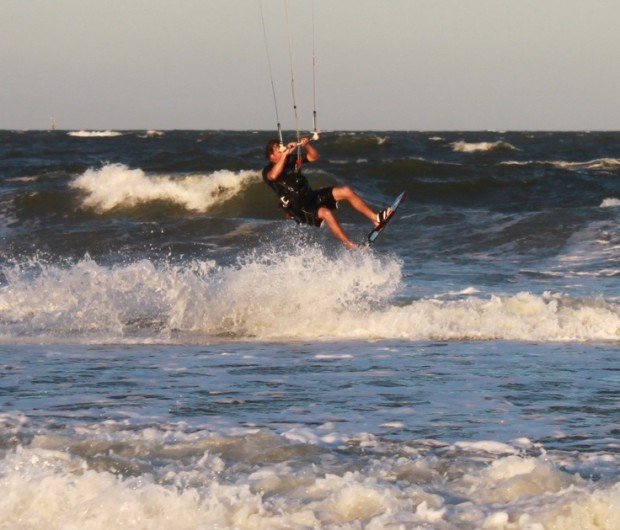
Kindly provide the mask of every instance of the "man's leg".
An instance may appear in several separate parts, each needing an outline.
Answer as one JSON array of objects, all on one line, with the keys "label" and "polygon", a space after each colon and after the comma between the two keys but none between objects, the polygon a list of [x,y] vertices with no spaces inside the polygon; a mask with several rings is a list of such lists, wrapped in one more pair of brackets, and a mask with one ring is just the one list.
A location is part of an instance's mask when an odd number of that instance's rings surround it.
[{"label": "man's leg", "polygon": [[331,210],[326,207],[320,207],[317,212],[317,217],[322,220],[326,222],[329,228],[335,237],[342,241],[348,249],[353,249],[358,246],[350,240],[346,235],[337,219]]},{"label": "man's leg", "polygon": [[349,202],[352,207],[372,221],[375,226],[379,225],[377,218],[377,214],[372,210],[368,206],[361,197],[354,192],[349,186],[333,187],[333,196],[336,201],[344,200]]}]

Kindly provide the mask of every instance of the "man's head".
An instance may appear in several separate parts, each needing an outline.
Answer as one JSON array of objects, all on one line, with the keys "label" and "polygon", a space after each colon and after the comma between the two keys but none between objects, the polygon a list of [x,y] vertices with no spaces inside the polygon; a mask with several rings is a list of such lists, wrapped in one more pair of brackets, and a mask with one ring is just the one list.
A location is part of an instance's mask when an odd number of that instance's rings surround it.
[{"label": "man's head", "polygon": [[280,143],[278,139],[272,139],[267,142],[265,149],[265,155],[268,160],[272,161],[271,159],[274,154],[279,153],[280,153],[279,146],[280,148]]}]

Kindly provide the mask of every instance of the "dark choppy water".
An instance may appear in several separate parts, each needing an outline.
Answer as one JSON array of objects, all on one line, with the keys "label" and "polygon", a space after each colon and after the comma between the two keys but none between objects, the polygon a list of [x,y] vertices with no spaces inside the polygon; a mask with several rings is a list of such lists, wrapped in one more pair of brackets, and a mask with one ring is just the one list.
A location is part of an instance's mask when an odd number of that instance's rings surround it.
[{"label": "dark choppy water", "polygon": [[[266,132],[170,131],[85,133],[0,131],[0,454],[1,518],[9,528],[617,528],[620,524],[619,446],[620,232],[620,133],[379,132],[325,133],[317,145],[323,158],[305,169],[313,185],[350,184],[377,207],[404,189],[410,197],[374,249],[348,253],[324,230],[283,222],[273,194],[259,179]],[[369,226],[344,206],[338,213],[353,239],[362,239]]]}]

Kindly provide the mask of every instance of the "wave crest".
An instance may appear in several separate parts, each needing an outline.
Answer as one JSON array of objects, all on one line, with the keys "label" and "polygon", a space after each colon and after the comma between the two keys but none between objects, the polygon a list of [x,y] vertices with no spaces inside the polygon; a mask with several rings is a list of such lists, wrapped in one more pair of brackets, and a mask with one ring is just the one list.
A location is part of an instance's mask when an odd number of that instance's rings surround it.
[{"label": "wave crest", "polygon": [[513,151],[517,151],[518,149],[510,143],[503,141],[470,143],[463,141],[451,143],[453,151],[465,153],[484,152]]},{"label": "wave crest", "polygon": [[226,170],[217,171],[208,175],[194,175],[179,177],[146,175],[142,169],[131,169],[122,164],[108,164],[99,169],[90,169],[78,177],[69,185],[86,193],[81,206],[103,212],[122,207],[133,207],[139,204],[155,201],[169,201],[190,210],[205,212],[214,206],[229,200],[243,190],[250,181],[258,179],[256,172],[248,171],[233,172]]},{"label": "wave crest", "polygon": [[594,299],[576,299],[561,295],[522,293],[513,296],[469,297],[455,301],[419,300],[397,305],[391,299],[401,288],[402,264],[394,258],[377,259],[371,252],[343,253],[335,260],[317,247],[300,247],[291,250],[259,249],[229,266],[219,266],[214,262],[196,261],[181,265],[158,265],[146,260],[124,265],[104,267],[87,258],[69,267],[39,264],[37,272],[16,266],[3,270],[8,284],[0,291],[0,320],[6,341],[19,337],[40,340],[90,339],[96,341],[143,342],[190,342],[208,337],[250,338],[264,340],[363,340],[386,339],[424,340],[492,340],[591,341],[620,339],[620,306],[611,302]]},{"label": "wave crest", "polygon": [[68,133],[69,136],[76,137],[84,138],[103,137],[115,137],[122,136],[121,132],[107,130],[105,131],[89,131],[81,130],[79,131],[72,131]]},{"label": "wave crest", "polygon": [[609,208],[616,207],[620,206],[620,199],[614,198],[607,198],[602,201],[602,202],[600,206],[602,208]]},{"label": "wave crest", "polygon": [[341,133],[332,138],[326,138],[325,145],[329,148],[336,148],[339,154],[356,155],[366,155],[370,150],[371,152],[389,145],[390,139],[389,135],[381,136],[377,134],[353,133]]},{"label": "wave crest", "polygon": [[574,170],[580,170],[585,169],[589,170],[612,171],[618,171],[620,168],[620,159],[612,158],[601,158],[592,160],[580,162],[556,161],[550,163],[556,167],[561,169]]}]

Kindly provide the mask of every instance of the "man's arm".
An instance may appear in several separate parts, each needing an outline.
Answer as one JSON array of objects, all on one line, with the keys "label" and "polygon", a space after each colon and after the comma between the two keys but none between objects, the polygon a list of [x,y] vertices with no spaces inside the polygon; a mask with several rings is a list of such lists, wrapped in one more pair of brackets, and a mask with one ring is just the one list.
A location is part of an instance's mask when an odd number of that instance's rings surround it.
[{"label": "man's arm", "polygon": [[297,146],[295,142],[290,142],[287,146],[279,160],[278,160],[267,174],[267,179],[271,181],[275,181],[280,177],[284,170],[288,155],[290,154],[295,150]]},{"label": "man's arm", "polygon": [[319,159],[320,156],[318,152],[310,142],[310,139],[306,137],[300,139],[301,146],[305,147],[307,156],[308,162],[314,162]]}]

